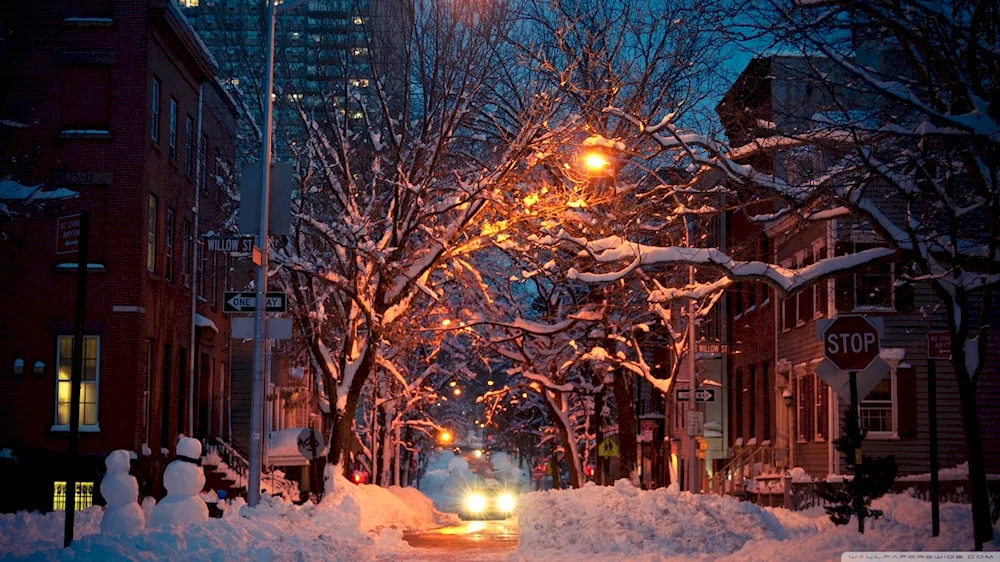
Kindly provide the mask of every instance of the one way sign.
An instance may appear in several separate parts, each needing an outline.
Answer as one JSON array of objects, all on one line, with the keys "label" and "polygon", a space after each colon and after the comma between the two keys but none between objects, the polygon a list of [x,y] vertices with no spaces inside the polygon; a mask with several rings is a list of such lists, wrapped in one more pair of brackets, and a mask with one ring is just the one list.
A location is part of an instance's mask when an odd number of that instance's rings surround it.
[{"label": "one way sign", "polygon": [[[224,295],[224,312],[231,313],[252,312],[255,310],[256,296],[255,292],[246,292],[226,291]],[[287,308],[286,294],[279,292],[268,292],[266,299],[265,312],[285,312]]]}]

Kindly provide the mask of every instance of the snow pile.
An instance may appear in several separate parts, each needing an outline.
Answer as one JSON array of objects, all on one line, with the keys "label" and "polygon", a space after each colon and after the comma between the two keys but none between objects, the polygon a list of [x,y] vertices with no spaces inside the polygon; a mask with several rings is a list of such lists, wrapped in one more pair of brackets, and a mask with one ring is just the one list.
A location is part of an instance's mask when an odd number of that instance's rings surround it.
[{"label": "snow pile", "polygon": [[623,479],[611,487],[588,485],[578,490],[536,492],[522,496],[518,519],[520,532],[518,553],[531,559],[569,559],[587,556],[603,560],[630,559],[636,556],[653,554],[688,558],[702,556],[717,557],[735,552],[749,541],[782,539],[816,530],[813,520],[787,511],[782,518],[755,505],[730,498],[673,493],[666,490],[640,491]]},{"label": "snow pile", "polygon": [[[934,538],[930,532],[930,504],[905,494],[880,497],[873,506],[884,511],[884,518],[867,523],[865,535],[858,534],[856,524],[834,526],[820,508],[798,513],[778,508],[764,508],[730,498],[670,492],[666,490],[640,491],[621,480],[612,487],[587,486],[578,490],[538,492],[522,495],[518,519],[520,534],[518,552],[520,562],[575,560],[670,562],[685,560],[714,560],[730,562],[838,561],[845,551],[970,550],[973,545],[970,507],[962,504],[941,504],[941,536]],[[986,550],[1000,550],[999,535]]]},{"label": "snow pile", "polygon": [[525,482],[527,478],[525,473],[518,465],[517,461],[507,453],[503,452],[499,452],[491,455],[491,460],[494,471],[495,478],[501,482],[509,486],[518,486]]},{"label": "snow pile", "polygon": [[[42,550],[61,548],[63,543],[65,520],[65,513],[61,511],[42,514],[35,512],[21,512],[14,513],[0,513],[0,556],[26,556]],[[103,511],[101,507],[94,506],[76,513],[74,521],[74,536],[78,538],[98,534],[100,530]]]},{"label": "snow pile", "polygon": [[[387,489],[375,485],[353,484],[341,475],[338,468],[328,466],[325,473],[327,493],[323,499],[322,505],[338,505],[348,500],[358,506],[360,529],[369,532],[379,532],[385,529],[393,529],[405,531],[417,531],[430,529],[450,522],[446,515],[436,512],[430,499],[414,489]],[[333,490],[329,492],[331,477],[334,473]]]}]

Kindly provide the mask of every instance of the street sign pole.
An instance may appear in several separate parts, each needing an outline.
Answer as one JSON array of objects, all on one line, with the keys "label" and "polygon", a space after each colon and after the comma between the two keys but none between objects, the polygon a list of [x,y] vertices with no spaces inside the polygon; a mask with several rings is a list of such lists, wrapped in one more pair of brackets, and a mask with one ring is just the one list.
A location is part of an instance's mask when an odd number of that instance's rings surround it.
[{"label": "street sign pole", "polygon": [[65,512],[64,547],[70,546],[74,537],[74,524],[77,476],[74,471],[78,468],[80,404],[84,351],[84,336],[87,280],[89,229],[89,212],[85,211],[80,214],[80,233],[77,260],[76,312],[71,372],[71,389],[68,454],[69,458],[65,495]]},{"label": "street sign pole", "polygon": [[929,439],[930,455],[930,485],[932,516],[932,536],[937,537],[940,533],[940,489],[939,476],[937,414],[936,379],[936,360],[932,357],[928,357],[928,392],[929,426],[930,435]]},{"label": "street sign pole", "polygon": [[262,444],[264,393],[263,377],[264,329],[265,302],[267,281],[270,174],[272,125],[272,100],[274,59],[275,0],[267,0],[266,27],[267,44],[266,49],[263,120],[260,163],[261,171],[257,243],[260,253],[256,264],[255,289],[257,306],[255,306],[252,372],[251,425],[249,452],[248,503],[252,508],[258,504],[260,497],[260,483],[262,464]]},{"label": "street sign pole", "polygon": [[[853,370],[849,372],[849,379],[851,398],[851,403],[852,421],[850,429],[853,433],[853,437],[860,437],[860,425],[859,406],[857,376],[857,371]],[[863,455],[860,446],[860,439],[855,439],[859,446],[854,450],[853,467],[856,475],[863,462]],[[864,529],[864,516],[858,512],[858,529],[863,535]]]}]

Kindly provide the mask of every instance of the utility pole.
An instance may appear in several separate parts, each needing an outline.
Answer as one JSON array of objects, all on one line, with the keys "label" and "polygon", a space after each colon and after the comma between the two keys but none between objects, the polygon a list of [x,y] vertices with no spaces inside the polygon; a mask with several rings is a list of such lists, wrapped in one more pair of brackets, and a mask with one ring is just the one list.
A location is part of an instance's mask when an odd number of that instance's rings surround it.
[{"label": "utility pole", "polygon": [[[688,309],[688,352],[689,388],[688,404],[690,413],[697,410],[696,392],[697,388],[696,365],[696,352],[697,348],[695,319],[696,311],[695,301],[691,299]],[[698,463],[697,454],[698,447],[696,438],[691,431],[686,431],[689,443],[688,452],[688,490],[693,493],[698,493],[699,472],[697,468]],[[693,286],[694,280],[694,268],[689,266],[689,281]],[[690,422],[686,417],[685,426]]]},{"label": "utility pole", "polygon": [[260,484],[262,464],[262,447],[264,388],[263,380],[264,326],[264,318],[267,284],[268,241],[272,120],[274,56],[275,0],[267,0],[266,23],[266,55],[263,109],[263,123],[260,161],[261,171],[257,243],[257,249],[254,253],[256,269],[255,281],[256,303],[254,317],[253,357],[252,364],[251,431],[249,449],[248,502],[251,507],[256,506],[260,498]]},{"label": "utility pole", "polygon": [[77,477],[75,471],[78,465],[79,445],[80,404],[84,354],[84,342],[88,257],[89,233],[89,211],[83,211],[80,215],[80,234],[77,259],[76,314],[72,354],[69,444],[68,449],[69,463],[65,494],[65,510],[64,547],[68,547],[73,542]]}]

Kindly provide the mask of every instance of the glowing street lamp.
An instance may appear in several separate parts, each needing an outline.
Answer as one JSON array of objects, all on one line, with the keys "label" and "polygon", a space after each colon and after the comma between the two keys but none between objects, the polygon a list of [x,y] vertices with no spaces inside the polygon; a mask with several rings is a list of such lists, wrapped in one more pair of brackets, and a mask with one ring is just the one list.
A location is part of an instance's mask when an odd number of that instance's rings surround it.
[{"label": "glowing street lamp", "polygon": [[442,430],[438,435],[438,442],[443,445],[450,444],[454,438],[452,434],[446,430]]},{"label": "glowing street lamp", "polygon": [[456,388],[452,391],[455,396],[459,396],[463,393],[462,392],[460,388]]},{"label": "glowing street lamp", "polygon": [[584,157],[584,165],[589,169],[593,171],[602,171],[611,164],[605,156],[598,152],[588,152]]}]

